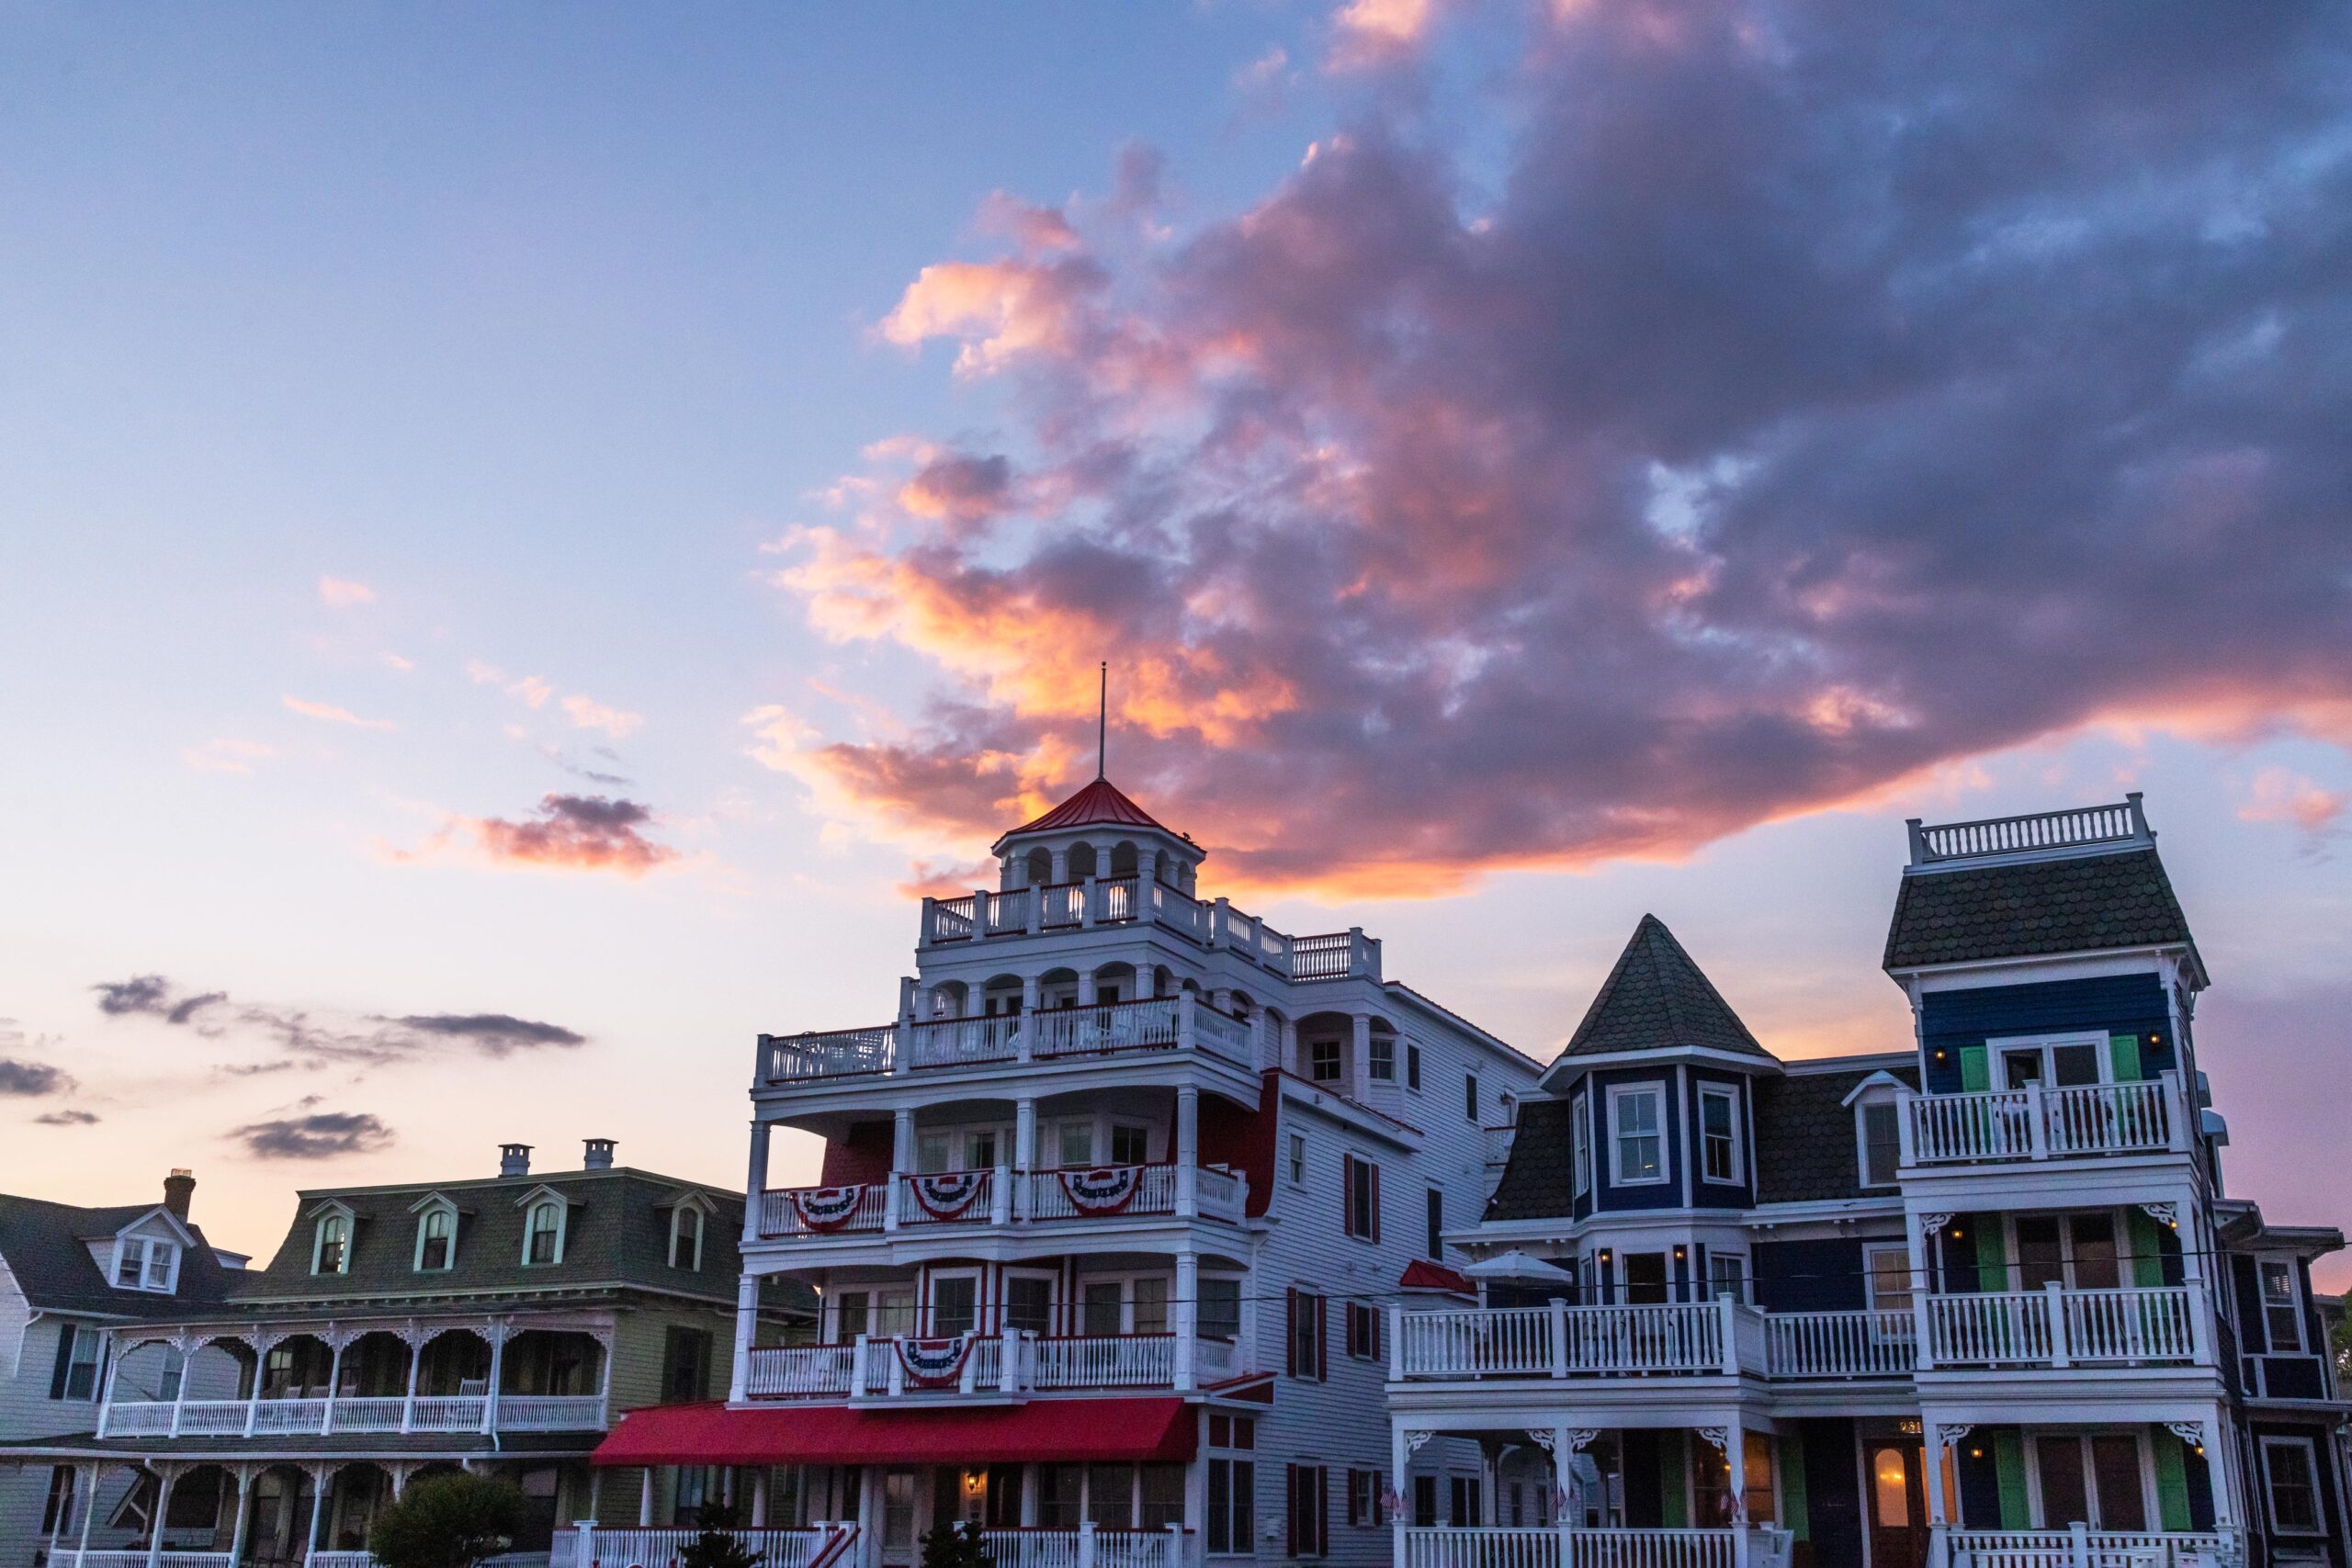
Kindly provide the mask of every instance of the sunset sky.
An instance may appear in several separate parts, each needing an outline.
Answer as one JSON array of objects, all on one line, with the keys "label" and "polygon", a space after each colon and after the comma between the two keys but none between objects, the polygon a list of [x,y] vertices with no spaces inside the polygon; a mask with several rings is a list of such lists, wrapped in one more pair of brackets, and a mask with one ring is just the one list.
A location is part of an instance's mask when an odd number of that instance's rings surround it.
[{"label": "sunset sky", "polygon": [[738,1185],[755,1033],[882,1021],[910,964],[920,890],[973,886],[991,836],[1091,775],[1096,662],[1112,662],[1111,776],[1211,852],[1203,884],[1295,933],[1361,924],[1385,940],[1387,972],[1548,1059],[1645,910],[1664,918],[1769,1046],[1787,1056],[1908,1046],[1908,1010],[1877,967],[1910,816],[1952,820],[2144,793],[2211,976],[2198,1041],[2233,1134],[2227,1178],[2281,1223],[2352,1223],[2352,39],[2345,6],[2024,6],[1196,0],[1162,6],[0,8],[0,1190],[95,1203],[138,1201],[185,1165],[218,1243],[267,1250],[300,1186],[491,1172],[503,1139],[565,1167],[598,1134],[632,1165]]}]

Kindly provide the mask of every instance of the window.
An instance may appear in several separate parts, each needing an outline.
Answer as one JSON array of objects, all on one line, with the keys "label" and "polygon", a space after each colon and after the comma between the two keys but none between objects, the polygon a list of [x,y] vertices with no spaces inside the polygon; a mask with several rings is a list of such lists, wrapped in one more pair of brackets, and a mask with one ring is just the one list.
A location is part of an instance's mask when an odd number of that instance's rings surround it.
[{"label": "window", "polygon": [[2291,1259],[2266,1258],[2258,1262],[2265,1329],[2269,1349],[2275,1353],[2295,1353],[2304,1350],[2303,1325],[2295,1266]]},{"label": "window", "polygon": [[1350,1526],[1361,1528],[1376,1526],[1379,1522],[1377,1513],[1378,1472],[1351,1467],[1347,1472],[1347,1518]]},{"label": "window", "polygon": [[1238,1339],[1241,1326],[1241,1279],[1231,1277],[1203,1276],[1199,1281],[1200,1298],[1196,1314],[1198,1333],[1205,1337],[1231,1339]]},{"label": "window", "polygon": [[71,1466],[58,1465],[51,1468],[43,1511],[40,1533],[45,1536],[58,1536],[71,1531],[74,1526],[76,1478],[75,1472]]},{"label": "window", "polygon": [[1612,1179],[1618,1185],[1657,1183],[1667,1180],[1663,1164],[1662,1090],[1656,1086],[1612,1088],[1609,1092],[1608,1102],[1615,1159]]},{"label": "window", "polygon": [[669,1266],[673,1269],[698,1272],[701,1267],[705,1216],[701,1209],[692,1204],[682,1203],[672,1211],[669,1242]]},{"label": "window", "polygon": [[1571,1142],[1572,1190],[1574,1198],[1582,1199],[1589,1194],[1591,1184],[1589,1135],[1584,1098],[1580,1095],[1571,1100],[1569,1119]]},{"label": "window", "polygon": [[1481,1100],[1478,1077],[1474,1073],[1467,1073],[1464,1077],[1464,1104],[1465,1117],[1474,1124],[1479,1122],[1481,1118]]},{"label": "window", "polygon": [[1091,1337],[1115,1337],[1122,1333],[1124,1325],[1124,1292],[1120,1280],[1090,1280],[1081,1287],[1080,1296],[1083,1334]]},{"label": "window", "polygon": [[1727,1296],[1734,1301],[1743,1303],[1747,1300],[1746,1280],[1746,1258],[1741,1255],[1710,1252],[1708,1258],[1709,1298],[1721,1299]]},{"label": "window", "polygon": [[2311,1438],[2264,1436],[2261,1448],[2267,1507],[2273,1529],[2278,1534],[2316,1535],[2323,1533],[2315,1451]]},{"label": "window", "polygon": [[944,1172],[950,1168],[949,1144],[948,1134],[944,1132],[925,1132],[918,1134],[916,1140],[916,1168],[919,1173],[933,1174]]},{"label": "window", "polygon": [[1736,1090],[1729,1086],[1702,1085],[1699,1093],[1703,1179],[1712,1182],[1736,1183],[1743,1179]]},{"label": "window", "polygon": [[1172,1463],[1151,1463],[1138,1466],[1138,1529],[1165,1531],[1171,1526],[1182,1527],[1184,1511],[1184,1466]]},{"label": "window", "polygon": [[445,1271],[453,1267],[456,1213],[448,1207],[435,1206],[420,1214],[413,1268],[415,1271]]},{"label": "window", "polygon": [[1438,1525],[1437,1480],[1436,1476],[1424,1474],[1413,1477],[1412,1522],[1416,1528],[1433,1528]]},{"label": "window", "polygon": [[319,1218],[314,1230],[314,1248],[311,1269],[312,1274],[344,1274],[348,1272],[350,1232],[349,1217],[340,1213],[331,1213]]},{"label": "window", "polygon": [[1320,1558],[1328,1551],[1328,1468],[1321,1466],[1288,1465],[1287,1471],[1288,1528],[1286,1534],[1286,1554],[1293,1558]]},{"label": "window", "polygon": [[1065,1168],[1083,1168],[1091,1166],[1093,1160],[1093,1126],[1090,1121],[1070,1121],[1060,1123],[1057,1134],[1058,1163]]},{"label": "window", "polygon": [[175,1286],[180,1249],[176,1242],[168,1238],[131,1236],[119,1239],[115,1281],[118,1288],[169,1294]]},{"label": "window", "polygon": [[998,1133],[993,1129],[967,1133],[966,1139],[966,1156],[962,1166],[967,1169],[990,1169],[997,1164]]},{"label": "window", "polygon": [[1032,1275],[1012,1275],[1007,1277],[1004,1313],[1005,1325],[1013,1330],[1046,1335],[1051,1332],[1052,1280]]},{"label": "window", "polygon": [[2034,1439],[2033,1451],[2039,1481],[2041,1529],[2057,1530],[2081,1522],[2097,1530],[2138,1532],[2149,1528],[2139,1440],[2130,1434],[2069,1435],[2042,1436]]},{"label": "window", "polygon": [[1458,1527],[1475,1526],[1481,1522],[1482,1495],[1479,1477],[1455,1474],[1449,1478],[1453,1524]]},{"label": "window", "polygon": [[1114,1124],[1111,1130],[1111,1163],[1117,1165],[1142,1165],[1149,1162],[1148,1130],[1144,1126]]},{"label": "window", "polygon": [[1086,1517],[1098,1530],[1125,1530],[1133,1528],[1132,1518],[1136,1488],[1135,1466],[1130,1463],[1100,1462],[1088,1465]]},{"label": "window", "polygon": [[1345,1305],[1346,1351],[1351,1358],[1377,1360],[1381,1353],[1381,1321],[1379,1308],[1373,1304],[1350,1301]]},{"label": "window", "polygon": [[834,1310],[835,1328],[833,1339],[836,1344],[851,1344],[859,1337],[869,1332],[869,1293],[862,1291],[840,1292]]},{"label": "window", "polygon": [[1254,1461],[1232,1455],[1249,1453],[1254,1447],[1254,1422],[1251,1417],[1213,1415],[1208,1417],[1208,1443],[1211,1452],[1207,1466],[1207,1551],[1212,1554],[1254,1555]]},{"label": "window", "polygon": [[1170,1282],[1167,1277],[1139,1277],[1133,1281],[1133,1318],[1132,1332],[1138,1335],[1155,1335],[1169,1332],[1168,1301]]},{"label": "window", "polygon": [[1418,1043],[1407,1042],[1407,1061],[1408,1089],[1413,1092],[1419,1092],[1422,1086],[1421,1059],[1421,1049]]},{"label": "window", "polygon": [[1393,1082],[1396,1077],[1396,1041],[1394,1036],[1375,1033],[1371,1037],[1369,1046],[1369,1075],[1374,1081]]},{"label": "window", "polygon": [[714,1337],[706,1330],[673,1325],[666,1328],[661,1387],[662,1404],[695,1403],[707,1398]]},{"label": "window", "polygon": [[1338,1039],[1318,1039],[1309,1043],[1309,1076],[1312,1081],[1320,1084],[1340,1082],[1342,1075],[1342,1044]]},{"label": "window", "polygon": [[[1081,1468],[1074,1463],[1040,1464],[1037,1472],[1037,1527],[1054,1529],[1075,1529],[1080,1522],[1080,1479]],[[911,1521],[910,1517],[907,1545],[911,1546]],[[911,1496],[908,1505],[911,1515]]]},{"label": "window", "polygon": [[1444,1194],[1442,1188],[1431,1186],[1426,1191],[1426,1218],[1427,1222],[1426,1256],[1431,1260],[1442,1263],[1445,1257],[1443,1235],[1445,1226]]},{"label": "window", "polygon": [[1866,1100],[1860,1109],[1862,1183],[1868,1186],[1884,1186],[1895,1183],[1900,1154],[1897,1104],[1890,1100]]},{"label": "window", "polygon": [[1289,1135],[1288,1151],[1288,1172],[1290,1181],[1295,1185],[1304,1186],[1306,1180],[1306,1142],[1304,1134],[1293,1134]]},{"label": "window", "polygon": [[1379,1172],[1376,1165],[1350,1154],[1343,1156],[1343,1230],[1350,1237],[1376,1244],[1379,1240]]},{"label": "window", "polygon": [[975,1274],[936,1275],[932,1280],[930,1335],[940,1337],[953,1337],[970,1333],[977,1327],[978,1280]]},{"label": "window", "polygon": [[1864,1254],[1869,1305],[1874,1312],[1910,1312],[1913,1303],[1913,1288],[1907,1247],[1898,1245],[1866,1247]]},{"label": "window", "polygon": [[562,1203],[548,1198],[534,1203],[527,1212],[524,1262],[527,1265],[553,1265],[561,1261],[564,1213]]},{"label": "window", "polygon": [[2059,1088],[2098,1084],[2109,1076],[2110,1047],[2104,1033],[2086,1036],[2064,1036],[2042,1039],[2014,1039],[1987,1042],[1994,1058],[1998,1062],[2002,1081],[1996,1087],[2015,1089],[2032,1084]]},{"label": "window", "polygon": [[1288,1374],[1294,1377],[1320,1381],[1326,1378],[1325,1332],[1327,1320],[1326,1298],[1318,1294],[1294,1290],[1286,1297],[1288,1318],[1286,1337]]}]

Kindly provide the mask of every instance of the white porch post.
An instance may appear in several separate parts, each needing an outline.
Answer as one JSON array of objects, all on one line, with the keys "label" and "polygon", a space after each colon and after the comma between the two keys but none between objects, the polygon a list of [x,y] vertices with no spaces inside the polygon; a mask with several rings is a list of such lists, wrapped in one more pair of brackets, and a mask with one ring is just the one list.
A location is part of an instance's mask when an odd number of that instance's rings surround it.
[{"label": "white porch post", "polygon": [[1930,1542],[1928,1551],[1929,1568],[1940,1568],[1944,1562],[1950,1527],[1948,1505],[1943,1487],[1946,1428],[1933,1418],[1923,1418],[1922,1430]]},{"label": "white porch post", "polygon": [[1905,1215],[1905,1237],[1910,1272],[1915,1337],[1915,1367],[1921,1371],[1934,1368],[1930,1322],[1931,1317],[1929,1297],[1934,1283],[1928,1251],[1928,1242],[1940,1228],[1940,1217],[1917,1213]]},{"label": "white porch post", "polygon": [[76,1553],[76,1568],[86,1560],[89,1540],[98,1505],[99,1493],[103,1473],[104,1465],[94,1463],[84,1468],[88,1476],[88,1500],[80,1521],[79,1540]]},{"label": "white porch post", "polygon": [[649,1464],[642,1468],[638,1524],[640,1529],[650,1528],[653,1517],[655,1473],[655,1466]]},{"label": "white porch post", "polygon": [[[1025,1172],[1036,1169],[1036,1114],[1035,1099],[1024,1097],[1016,1101],[1015,1167]],[[1023,984],[1034,987],[1034,980]]]},{"label": "white porch post", "polygon": [[494,1324],[488,1326],[487,1333],[491,1348],[491,1359],[488,1375],[481,1430],[486,1433],[496,1431],[503,1371],[503,1348],[511,1331],[511,1324]]},{"label": "white porch post", "polygon": [[1176,1256],[1176,1301],[1170,1326],[1174,1332],[1174,1383],[1178,1391],[1189,1391],[1196,1385],[1196,1333],[1199,1279],[1197,1253],[1188,1247]]},{"label": "white porch post", "polygon": [[2237,1529],[2236,1495],[2227,1428],[2218,1405],[2213,1415],[2202,1418],[2198,1425],[2207,1464],[2208,1482],[2215,1528],[2219,1532]]},{"label": "white porch post", "polygon": [[1392,1563],[1401,1568],[1406,1561],[1406,1531],[1409,1518],[1410,1489],[1408,1472],[1412,1447],[1408,1432],[1402,1424],[1392,1422],[1392,1478],[1390,1489],[1395,1500],[1391,1514]]},{"label": "white porch post", "polygon": [[763,1464],[753,1471],[750,1518],[750,1528],[756,1529],[765,1528],[769,1495],[770,1471]]},{"label": "white porch post", "polygon": [[401,1414],[400,1430],[404,1434],[413,1430],[422,1356],[425,1341],[413,1321],[401,1337],[408,1351],[406,1387]]},{"label": "white porch post", "polygon": [[256,1334],[248,1340],[254,1349],[255,1359],[252,1384],[243,1434],[250,1438],[254,1432],[266,1368],[266,1359],[273,1341],[266,1334]]},{"label": "white porch post", "polygon": [[312,1468],[313,1481],[313,1505],[305,1542],[304,1562],[308,1563],[315,1551],[327,1494],[336,1472],[333,1468],[323,1465]]},{"label": "white porch post", "polygon": [[252,1466],[241,1465],[235,1467],[237,1485],[235,1518],[232,1523],[232,1536],[230,1551],[232,1568],[241,1563],[247,1537],[250,1490],[254,1472]]},{"label": "white porch post", "polygon": [[1360,1099],[1366,1095],[1370,1079],[1370,1048],[1372,1023],[1371,1014],[1360,1012],[1351,1015],[1352,1029],[1351,1036],[1349,1093]]},{"label": "white porch post", "polygon": [[191,1380],[192,1361],[196,1347],[184,1340],[175,1340],[171,1348],[181,1356],[180,1372],[175,1388],[169,1431],[173,1437],[179,1437],[187,1387]]},{"label": "white porch post", "polygon": [[[1094,971],[1091,967],[1080,970],[1077,979],[1077,1005],[1081,1008],[1095,1006],[1098,998],[1096,976]],[[1090,893],[1092,885],[1090,880],[1089,886]]]},{"label": "white porch post", "polygon": [[1197,1190],[1199,1092],[1197,1086],[1187,1084],[1178,1088],[1176,1113],[1176,1147],[1174,1154],[1176,1168],[1176,1214],[1189,1219],[1197,1213]]},{"label": "white porch post", "polygon": [[[322,1434],[332,1432],[335,1402],[340,1381],[340,1369],[343,1353],[351,1337],[348,1334],[330,1325],[326,1336],[331,1353],[330,1369],[326,1395],[322,1411],[320,1429]],[[184,1371],[182,1382],[184,1388],[187,1380]],[[174,1428],[176,1432],[176,1411]]]},{"label": "white porch post", "polygon": [[763,1208],[763,1197],[767,1185],[771,1142],[769,1123],[756,1119],[752,1122],[747,1182],[747,1199],[742,1240],[748,1245],[759,1240]]},{"label": "white porch post", "polygon": [[160,1568],[164,1530],[170,1499],[177,1479],[177,1467],[159,1462],[154,1466],[157,1478],[156,1497],[149,1525],[150,1529],[148,1568]]},{"label": "white porch post", "polygon": [[747,1400],[751,1354],[753,1347],[758,1315],[761,1276],[747,1271],[739,1278],[734,1338],[733,1363],[729,1400],[739,1405]]}]

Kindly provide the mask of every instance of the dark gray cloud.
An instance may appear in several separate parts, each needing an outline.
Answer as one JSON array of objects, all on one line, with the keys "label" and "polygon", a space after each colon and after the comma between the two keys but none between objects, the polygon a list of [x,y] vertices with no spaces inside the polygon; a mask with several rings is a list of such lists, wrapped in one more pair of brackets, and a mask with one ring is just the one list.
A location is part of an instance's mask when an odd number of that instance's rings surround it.
[{"label": "dark gray cloud", "polygon": [[101,1118],[86,1111],[69,1109],[43,1113],[31,1119],[38,1124],[62,1127],[96,1125]]},{"label": "dark gray cloud", "polygon": [[500,1057],[520,1050],[578,1047],[587,1041],[582,1032],[560,1025],[503,1013],[357,1014],[232,1001],[225,991],[194,992],[157,974],[95,986],[100,1011],[116,1016],[147,1015],[209,1038],[245,1037],[275,1043],[288,1061],[218,1064],[217,1072],[242,1077],[275,1072],[297,1063],[314,1066],[334,1062],[376,1065],[400,1063],[461,1047]]},{"label": "dark gray cloud", "polygon": [[1092,717],[1093,660],[1113,657],[1116,774],[1247,879],[1424,891],[1479,868],[1682,850],[1757,822],[1871,795],[1922,769],[2113,720],[2203,737],[2288,730],[2352,739],[2352,7],[2295,0],[2250,11],[2177,3],[1840,6],[1820,0],[1631,4],[1567,7],[1511,47],[1518,79],[1483,99],[1488,119],[1422,116],[1419,94],[1382,91],[1250,211],[1148,252],[1102,235],[925,271],[883,326],[897,342],[950,339],[963,372],[1005,385],[1019,494],[1059,499],[1018,536],[907,508],[896,536],[815,531],[785,578],[836,636],[896,638],[936,661],[944,700],[890,744],[802,744],[793,764],[888,821],[985,837],[1004,826],[1020,762]]},{"label": "dark gray cloud", "polygon": [[0,1096],[31,1098],[41,1098],[71,1091],[76,1086],[74,1078],[55,1066],[0,1057]]},{"label": "dark gray cloud", "polygon": [[518,822],[497,818],[464,818],[454,824],[470,836],[479,851],[495,863],[568,870],[607,871],[634,878],[678,858],[678,851],[647,836],[655,818],[650,807],[626,799],[550,793],[542,797],[535,819]]},{"label": "dark gray cloud", "polygon": [[235,1129],[226,1135],[243,1144],[247,1151],[257,1157],[310,1160],[375,1152],[394,1143],[393,1131],[373,1113],[313,1112],[256,1122]]}]

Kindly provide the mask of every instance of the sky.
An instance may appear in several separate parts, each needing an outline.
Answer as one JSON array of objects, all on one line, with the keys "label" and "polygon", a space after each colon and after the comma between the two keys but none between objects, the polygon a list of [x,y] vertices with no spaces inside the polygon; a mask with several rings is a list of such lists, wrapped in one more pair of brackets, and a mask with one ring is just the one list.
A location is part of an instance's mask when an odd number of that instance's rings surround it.
[{"label": "sky", "polygon": [[1096,664],[1111,662],[1111,776],[1211,851],[1203,883],[1293,933],[1365,926],[1399,977],[1543,1059],[1567,1035],[1641,913],[1663,917],[1766,1043],[1788,1057],[1908,1046],[1908,1009],[1877,966],[1911,816],[1948,821],[2144,795],[2211,975],[2198,1041],[2232,1133],[2227,1179],[2280,1223],[2352,1224],[2341,1124],[2352,1067],[2352,13],[2318,4],[1836,6],[1796,0],[1371,0],[1116,6],[97,7],[0,5],[0,1191],[123,1203],[185,1165],[219,1244],[266,1253],[304,1187],[490,1172],[503,1140],[562,1168],[596,1135],[639,1167],[740,1185],[753,1036],[886,1020],[911,960],[919,893],[984,881],[987,841],[1091,775]]}]

